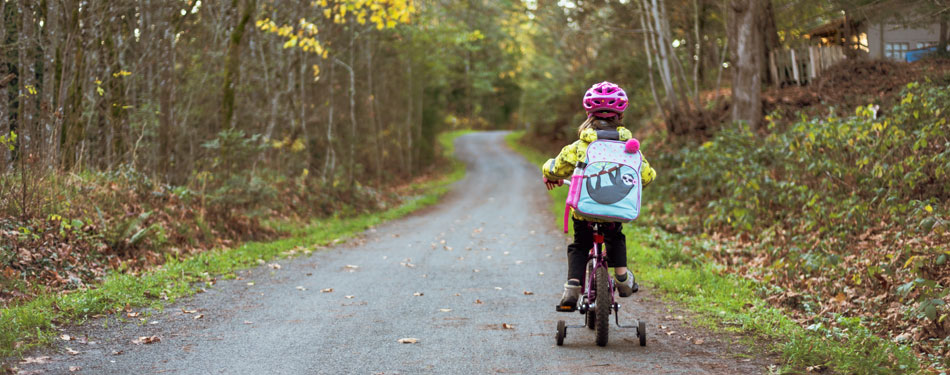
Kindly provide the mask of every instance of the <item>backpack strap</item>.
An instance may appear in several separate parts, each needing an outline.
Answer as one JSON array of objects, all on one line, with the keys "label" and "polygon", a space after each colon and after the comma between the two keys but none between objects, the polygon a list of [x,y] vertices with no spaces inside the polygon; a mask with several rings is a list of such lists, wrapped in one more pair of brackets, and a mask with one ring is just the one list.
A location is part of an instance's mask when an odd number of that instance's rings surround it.
[{"label": "backpack strap", "polygon": [[619,140],[620,136],[619,131],[615,130],[596,130],[597,140]]}]

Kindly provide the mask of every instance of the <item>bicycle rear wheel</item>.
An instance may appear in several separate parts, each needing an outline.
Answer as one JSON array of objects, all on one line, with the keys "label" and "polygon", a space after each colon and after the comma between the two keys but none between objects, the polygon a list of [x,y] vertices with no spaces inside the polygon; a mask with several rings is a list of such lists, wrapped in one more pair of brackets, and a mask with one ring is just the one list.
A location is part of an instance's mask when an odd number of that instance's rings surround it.
[{"label": "bicycle rear wheel", "polygon": [[608,340],[609,320],[609,315],[611,307],[611,301],[608,281],[607,268],[601,267],[596,269],[596,292],[595,301],[596,309],[594,313],[596,314],[595,328],[596,344],[599,346],[606,346]]},{"label": "bicycle rear wheel", "polygon": [[[592,311],[585,312],[585,325],[588,329],[593,330],[595,329],[596,318],[596,314]],[[594,271],[593,266],[593,260],[588,261],[587,268],[587,275],[591,275]]]}]

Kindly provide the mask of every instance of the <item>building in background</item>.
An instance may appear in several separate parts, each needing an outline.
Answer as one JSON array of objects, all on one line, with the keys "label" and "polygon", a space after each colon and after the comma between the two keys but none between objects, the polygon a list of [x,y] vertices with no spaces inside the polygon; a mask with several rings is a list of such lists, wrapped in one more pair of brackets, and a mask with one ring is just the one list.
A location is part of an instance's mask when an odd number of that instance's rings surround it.
[{"label": "building in background", "polygon": [[884,58],[902,61],[906,61],[906,53],[910,51],[934,47],[939,43],[940,23],[906,25],[891,23],[880,22],[868,24],[866,29],[869,57],[876,59]]},{"label": "building in background", "polygon": [[[866,56],[875,59],[890,59],[898,61],[908,61],[908,53],[913,51],[932,50],[940,43],[940,32],[947,32],[946,27],[942,28],[939,19],[930,14],[926,14],[924,9],[904,8],[895,8],[898,4],[894,2],[884,2],[862,9],[854,15],[840,18],[824,24],[806,32],[805,36],[820,46],[841,46],[848,50],[850,58]],[[916,59],[920,53],[912,54]]]}]

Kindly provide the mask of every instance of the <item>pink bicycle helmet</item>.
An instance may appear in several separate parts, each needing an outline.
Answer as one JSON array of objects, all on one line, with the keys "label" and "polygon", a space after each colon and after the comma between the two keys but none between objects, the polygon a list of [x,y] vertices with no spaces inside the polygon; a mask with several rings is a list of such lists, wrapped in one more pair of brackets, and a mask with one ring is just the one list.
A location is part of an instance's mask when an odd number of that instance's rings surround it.
[{"label": "pink bicycle helmet", "polygon": [[594,85],[586,91],[583,101],[583,105],[589,117],[593,115],[602,118],[608,118],[616,116],[623,113],[628,104],[628,99],[625,92],[618,85],[605,81]]}]

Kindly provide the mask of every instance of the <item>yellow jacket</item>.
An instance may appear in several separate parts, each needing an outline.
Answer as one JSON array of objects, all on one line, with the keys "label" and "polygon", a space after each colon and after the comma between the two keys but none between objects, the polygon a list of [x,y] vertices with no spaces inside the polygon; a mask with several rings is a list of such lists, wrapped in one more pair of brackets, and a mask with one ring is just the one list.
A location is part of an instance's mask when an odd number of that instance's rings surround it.
[{"label": "yellow jacket", "polygon": [[[542,175],[549,180],[558,180],[569,179],[573,173],[577,162],[585,160],[588,145],[597,139],[597,132],[593,129],[586,129],[581,134],[578,140],[562,148],[562,149],[556,158],[550,159],[542,166]],[[656,178],[656,171],[652,168],[647,160],[641,153],[642,160],[641,175],[641,180],[644,187],[649,184]],[[620,141],[626,141],[633,137],[631,132],[627,129],[623,127],[617,127]],[[578,219],[582,220],[603,222],[603,221],[579,216],[576,212],[572,215]]]}]

